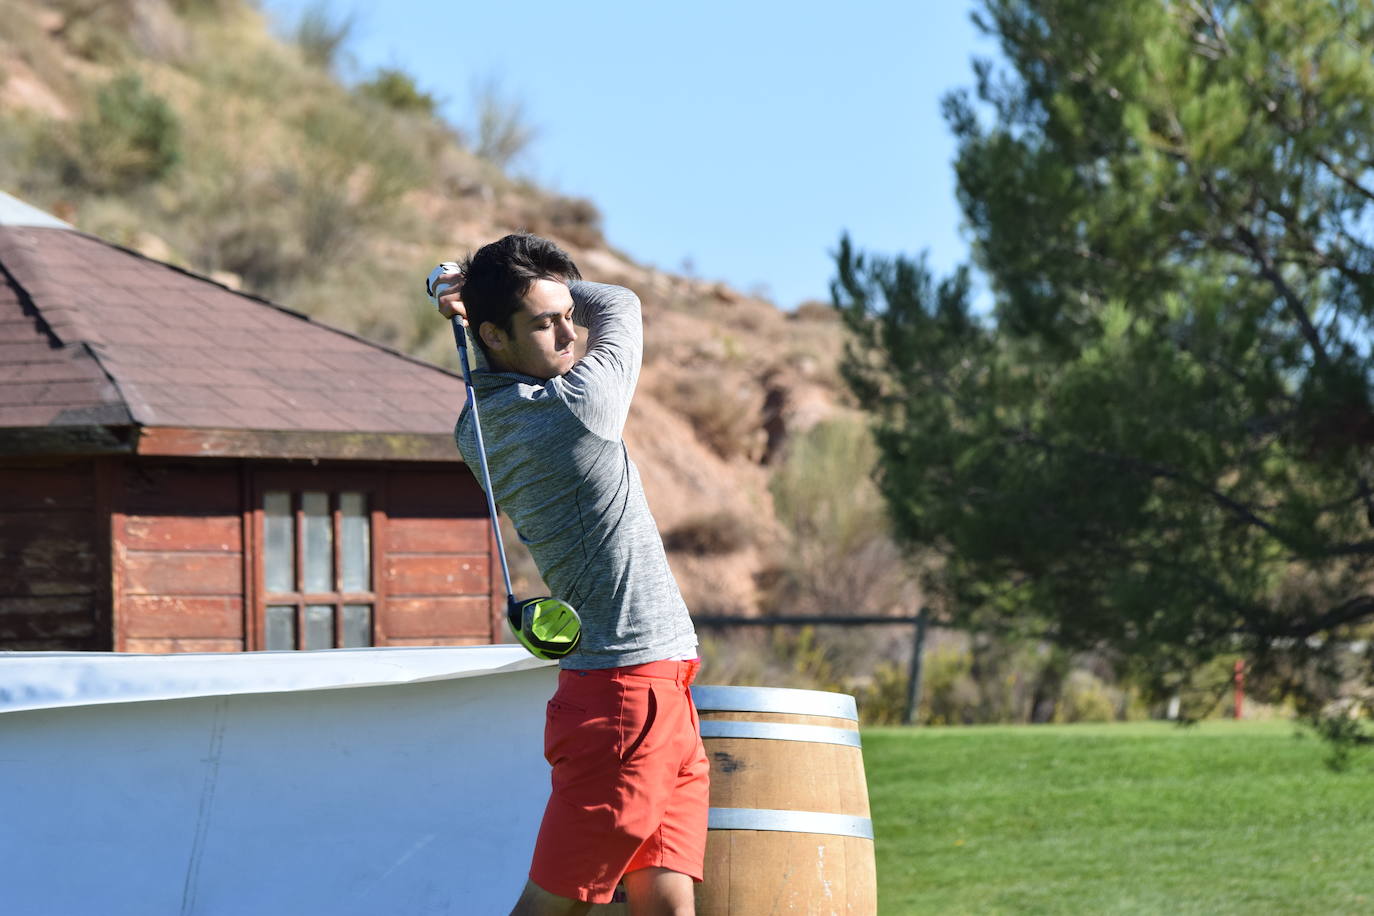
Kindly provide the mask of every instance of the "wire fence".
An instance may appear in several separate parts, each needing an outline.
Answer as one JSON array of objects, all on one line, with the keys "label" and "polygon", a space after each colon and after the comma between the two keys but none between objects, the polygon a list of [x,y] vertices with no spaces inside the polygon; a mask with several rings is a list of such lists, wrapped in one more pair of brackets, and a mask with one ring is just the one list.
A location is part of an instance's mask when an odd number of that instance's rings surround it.
[{"label": "wire fence", "polygon": [[799,627],[819,625],[854,626],[905,626],[913,628],[913,640],[903,721],[907,725],[915,724],[920,702],[924,650],[929,621],[927,610],[923,607],[916,615],[902,616],[855,615],[787,615],[752,617],[721,616],[715,615],[692,617],[697,627],[726,629],[736,627]]}]

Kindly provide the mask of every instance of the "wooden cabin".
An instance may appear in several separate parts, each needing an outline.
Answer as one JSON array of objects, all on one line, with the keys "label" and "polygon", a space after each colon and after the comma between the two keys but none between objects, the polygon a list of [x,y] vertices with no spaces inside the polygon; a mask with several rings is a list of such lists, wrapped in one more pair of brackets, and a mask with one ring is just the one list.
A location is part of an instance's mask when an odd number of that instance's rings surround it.
[{"label": "wooden cabin", "polygon": [[0,650],[107,650],[151,653],[486,643],[501,640],[502,589],[482,493],[453,444],[452,427],[464,396],[460,376],[84,233],[7,195],[0,194]]}]

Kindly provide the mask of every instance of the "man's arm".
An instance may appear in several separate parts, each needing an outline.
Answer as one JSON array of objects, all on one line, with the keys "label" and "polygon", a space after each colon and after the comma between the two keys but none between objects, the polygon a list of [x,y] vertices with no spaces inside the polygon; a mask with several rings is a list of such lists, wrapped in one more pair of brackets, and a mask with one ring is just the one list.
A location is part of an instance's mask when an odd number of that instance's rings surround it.
[{"label": "man's arm", "polygon": [[574,306],[574,320],[588,329],[586,354],[561,381],[563,397],[571,410],[591,432],[606,439],[619,439],[627,416],[642,362],[643,338],[640,301],[631,290],[612,285],[577,281],[570,285]]}]

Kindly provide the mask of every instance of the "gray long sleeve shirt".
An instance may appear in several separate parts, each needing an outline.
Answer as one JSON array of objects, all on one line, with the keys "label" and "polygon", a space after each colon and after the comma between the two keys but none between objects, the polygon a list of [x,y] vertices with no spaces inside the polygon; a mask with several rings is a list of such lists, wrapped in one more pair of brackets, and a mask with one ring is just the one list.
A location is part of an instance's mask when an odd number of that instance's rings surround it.
[{"label": "gray long sleeve shirt", "polygon": [[[552,594],[574,605],[583,621],[580,649],[560,662],[564,669],[597,669],[694,656],[697,639],[688,611],[672,574],[636,468],[621,437],[642,361],[642,328],[639,300],[631,290],[609,285],[575,281],[571,286],[575,322],[587,328],[587,352],[566,375],[547,380],[487,369],[480,356],[473,377],[495,499],[526,543]],[[464,407],[454,433],[461,454],[481,484],[471,412]]]}]

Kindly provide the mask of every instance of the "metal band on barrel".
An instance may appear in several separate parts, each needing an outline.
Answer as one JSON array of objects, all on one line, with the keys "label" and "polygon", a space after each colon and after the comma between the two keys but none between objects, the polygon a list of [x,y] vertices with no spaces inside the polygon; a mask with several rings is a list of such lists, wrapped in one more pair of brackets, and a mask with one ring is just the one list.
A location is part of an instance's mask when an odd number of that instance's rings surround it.
[{"label": "metal band on barrel", "polygon": [[857,748],[861,746],[860,733],[856,730],[827,727],[781,723],[766,723],[738,721],[703,720],[699,731],[703,738],[736,738],[782,740],[843,745]]},{"label": "metal band on barrel", "polygon": [[756,830],[823,834],[873,839],[872,823],[870,818],[847,815],[816,812],[766,809],[724,808],[711,807],[708,814],[708,828],[714,830]]},{"label": "metal band on barrel", "polygon": [[697,710],[714,711],[762,712],[858,719],[855,699],[849,695],[822,691],[782,688],[701,685],[690,688]]}]

